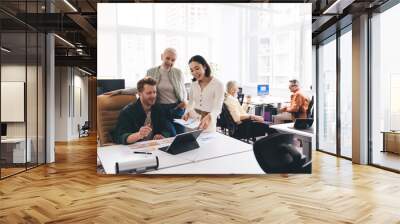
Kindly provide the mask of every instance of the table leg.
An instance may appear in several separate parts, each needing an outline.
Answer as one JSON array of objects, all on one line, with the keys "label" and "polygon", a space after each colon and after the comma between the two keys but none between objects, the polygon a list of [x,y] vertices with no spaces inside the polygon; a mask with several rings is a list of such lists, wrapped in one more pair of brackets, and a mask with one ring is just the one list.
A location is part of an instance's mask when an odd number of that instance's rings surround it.
[{"label": "table leg", "polygon": [[306,157],[307,158],[307,162],[311,161],[312,152],[311,148],[312,150],[312,142],[304,139],[302,139],[303,147],[303,153]]}]

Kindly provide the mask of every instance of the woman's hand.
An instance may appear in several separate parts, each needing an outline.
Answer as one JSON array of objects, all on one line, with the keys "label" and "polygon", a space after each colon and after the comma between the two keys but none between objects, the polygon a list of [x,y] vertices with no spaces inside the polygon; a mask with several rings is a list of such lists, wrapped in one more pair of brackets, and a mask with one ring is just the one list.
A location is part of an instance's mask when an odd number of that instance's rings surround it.
[{"label": "woman's hand", "polygon": [[176,106],[181,109],[185,109],[187,105],[185,101],[183,101]]},{"label": "woman's hand", "polygon": [[183,115],[182,118],[183,120],[187,121],[189,118],[189,113],[187,113]]},{"label": "woman's hand", "polygon": [[207,129],[211,122],[211,115],[209,114],[207,115],[201,119],[199,126],[199,129]]}]

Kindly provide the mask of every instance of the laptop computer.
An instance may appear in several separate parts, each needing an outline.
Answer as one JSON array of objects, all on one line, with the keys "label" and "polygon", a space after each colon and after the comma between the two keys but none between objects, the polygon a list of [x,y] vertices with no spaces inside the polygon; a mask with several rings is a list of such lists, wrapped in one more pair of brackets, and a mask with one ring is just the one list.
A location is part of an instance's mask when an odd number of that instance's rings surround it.
[{"label": "laptop computer", "polygon": [[175,155],[181,153],[188,151],[193,150],[200,147],[197,141],[196,140],[202,131],[202,129],[198,129],[198,130],[191,131],[176,135],[172,143],[168,146],[159,148],[159,150]]}]

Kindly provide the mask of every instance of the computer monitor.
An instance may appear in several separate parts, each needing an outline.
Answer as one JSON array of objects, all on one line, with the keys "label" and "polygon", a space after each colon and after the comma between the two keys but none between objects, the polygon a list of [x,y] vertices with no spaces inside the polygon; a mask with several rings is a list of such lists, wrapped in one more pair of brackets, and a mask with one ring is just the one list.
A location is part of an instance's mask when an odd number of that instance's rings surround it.
[{"label": "computer monitor", "polygon": [[238,87],[238,95],[241,94],[243,94],[243,88],[242,87]]},{"label": "computer monitor", "polygon": [[106,92],[109,92],[114,90],[123,89],[125,88],[125,80],[123,79],[99,79],[101,80],[97,80],[97,95],[100,95]]},{"label": "computer monitor", "polygon": [[269,94],[269,84],[259,84],[257,87],[257,95],[260,96],[264,96]]},{"label": "computer monitor", "polygon": [[6,137],[7,135],[7,124],[5,123],[1,123],[1,135],[2,137]]}]

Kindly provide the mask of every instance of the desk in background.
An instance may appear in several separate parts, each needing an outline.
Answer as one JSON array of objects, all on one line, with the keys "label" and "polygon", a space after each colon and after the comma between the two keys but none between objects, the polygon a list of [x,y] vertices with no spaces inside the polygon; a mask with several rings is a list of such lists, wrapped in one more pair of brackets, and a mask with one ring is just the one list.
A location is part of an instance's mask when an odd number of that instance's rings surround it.
[{"label": "desk in background", "polygon": [[250,103],[248,104],[254,108],[252,112],[249,112],[256,115],[263,116],[265,121],[272,122],[272,116],[278,114],[278,112],[281,107],[282,103],[286,103],[287,99],[281,98],[282,97],[264,96],[263,97],[257,96],[259,97],[252,98]]},{"label": "desk in background", "polygon": [[380,133],[384,134],[383,135],[383,148],[382,152],[390,152],[398,154],[400,154],[400,131],[384,131]]},{"label": "desk in background", "polygon": [[[141,148],[140,151],[144,151],[151,152],[159,158],[159,169],[148,173],[153,174],[264,174],[255,158],[252,145],[243,142],[217,132],[215,133],[203,133],[199,136],[198,141],[200,148],[189,151],[176,155],[169,154],[158,149],[159,146]],[[115,163],[125,156],[130,154],[140,149],[124,145],[112,145],[114,146],[98,147],[97,154],[106,174],[115,174]]]},{"label": "desk in background", "polygon": [[25,138],[8,138],[4,139],[1,139],[1,159],[4,160],[4,163],[9,164],[23,164],[26,162],[30,162],[31,160],[31,148],[32,142],[30,138],[27,138],[27,142],[26,153],[25,152]]},{"label": "desk in background", "polygon": [[276,105],[280,103],[290,103],[287,98],[278,97],[274,96],[258,96],[256,97],[252,97],[251,100],[250,104],[255,105],[259,105],[274,104]]}]

